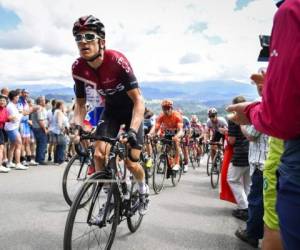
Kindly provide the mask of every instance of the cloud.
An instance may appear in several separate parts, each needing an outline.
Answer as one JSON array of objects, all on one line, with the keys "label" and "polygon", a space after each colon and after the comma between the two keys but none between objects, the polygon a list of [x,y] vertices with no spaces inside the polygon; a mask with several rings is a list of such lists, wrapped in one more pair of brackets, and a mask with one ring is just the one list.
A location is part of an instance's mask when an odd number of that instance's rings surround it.
[{"label": "cloud", "polygon": [[207,23],[203,22],[196,22],[192,24],[188,27],[188,31],[191,31],[193,33],[198,33],[198,32],[200,33],[207,29]]},{"label": "cloud", "polygon": [[[54,5],[52,0],[28,0],[24,1],[14,0],[0,0],[0,5],[16,14],[20,18],[20,23],[12,29],[0,32],[0,57],[9,59],[0,61],[1,73],[1,81],[6,82],[28,80],[49,82],[55,79],[60,82],[68,84],[72,82],[70,71],[71,65],[78,55],[77,47],[73,39],[71,30],[74,22],[79,16],[92,14],[100,18],[106,26],[106,42],[107,48],[115,49],[124,53],[131,63],[139,81],[159,81],[163,80],[182,81],[200,81],[212,79],[248,79],[249,74],[258,69],[257,56],[260,50],[258,34],[270,34],[273,16],[276,9],[272,2],[262,0],[241,2],[234,0],[211,0],[200,4],[198,0],[177,0],[169,1],[151,0],[133,0],[129,1],[117,0],[104,1],[92,0],[81,1],[63,0]],[[236,5],[243,6],[236,12]]]},{"label": "cloud", "polygon": [[238,11],[239,10],[243,9],[243,8],[247,7],[247,6],[249,3],[255,1],[253,0],[236,0],[236,5],[234,10]]},{"label": "cloud", "polygon": [[201,61],[201,56],[198,54],[192,53],[188,53],[186,54],[182,57],[180,58],[179,63],[182,64],[187,64],[196,63]]}]

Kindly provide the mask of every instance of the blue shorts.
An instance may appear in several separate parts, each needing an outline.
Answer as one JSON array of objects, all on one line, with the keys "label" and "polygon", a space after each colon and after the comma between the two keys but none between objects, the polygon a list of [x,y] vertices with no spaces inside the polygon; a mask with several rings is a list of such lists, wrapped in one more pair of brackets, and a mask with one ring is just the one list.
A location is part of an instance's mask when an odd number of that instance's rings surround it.
[{"label": "blue shorts", "polygon": [[13,129],[15,130],[7,131],[6,131],[8,138],[11,143],[14,143],[17,139],[19,136],[20,138],[20,134],[18,129]]},{"label": "blue shorts", "polygon": [[29,137],[31,136],[30,127],[27,121],[23,122],[21,122],[20,125],[20,133],[22,137],[30,138]]},{"label": "blue shorts", "polygon": [[277,202],[276,207],[279,218],[279,224],[283,242],[284,249],[293,250],[298,250],[300,243],[300,183],[299,179],[300,163],[300,139],[287,141],[286,140],[285,145],[284,152],[281,158],[281,163],[277,172],[278,176],[277,191]]}]

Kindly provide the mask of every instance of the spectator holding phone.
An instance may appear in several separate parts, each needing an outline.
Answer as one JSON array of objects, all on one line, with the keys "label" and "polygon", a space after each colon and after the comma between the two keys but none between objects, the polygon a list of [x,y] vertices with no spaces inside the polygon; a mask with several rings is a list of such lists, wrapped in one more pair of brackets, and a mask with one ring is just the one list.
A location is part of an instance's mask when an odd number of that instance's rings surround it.
[{"label": "spectator holding phone", "polygon": [[257,130],[272,136],[280,138],[284,140],[284,150],[278,170],[277,201],[276,206],[279,218],[279,222],[284,248],[290,250],[299,249],[300,241],[300,144],[300,70],[300,0],[286,0],[279,3],[280,7],[275,15],[270,46],[270,59],[264,88],[262,101],[253,103],[245,103],[229,106],[227,110],[234,113],[232,120],[240,124],[247,124],[252,123]]}]

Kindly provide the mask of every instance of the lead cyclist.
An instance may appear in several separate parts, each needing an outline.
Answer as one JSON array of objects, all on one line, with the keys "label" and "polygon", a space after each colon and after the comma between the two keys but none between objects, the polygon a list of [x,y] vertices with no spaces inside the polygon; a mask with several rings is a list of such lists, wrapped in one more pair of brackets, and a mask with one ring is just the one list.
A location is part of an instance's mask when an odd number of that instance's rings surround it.
[{"label": "lead cyclist", "polygon": [[[74,63],[72,69],[72,74],[75,84],[75,92],[76,98],[74,114],[74,123],[82,127],[86,113],[86,86],[92,86],[105,100],[105,107],[101,115],[101,123],[97,125],[96,136],[116,137],[122,124],[125,124],[126,138],[123,142],[128,142],[130,149],[126,163],[127,168],[131,171],[138,183],[138,190],[140,195],[139,214],[145,214],[148,208],[148,202],[149,188],[146,184],[144,171],[142,167],[139,163],[139,159],[143,142],[143,119],[145,107],[143,98],[136,78],[129,62],[123,54],[114,50],[106,49],[105,32],[103,23],[96,17],[90,15],[81,17],[74,23],[73,30],[73,34],[79,50],[80,56]],[[96,141],[94,154],[96,171],[103,171],[106,157],[110,149],[110,145],[102,141]]]}]

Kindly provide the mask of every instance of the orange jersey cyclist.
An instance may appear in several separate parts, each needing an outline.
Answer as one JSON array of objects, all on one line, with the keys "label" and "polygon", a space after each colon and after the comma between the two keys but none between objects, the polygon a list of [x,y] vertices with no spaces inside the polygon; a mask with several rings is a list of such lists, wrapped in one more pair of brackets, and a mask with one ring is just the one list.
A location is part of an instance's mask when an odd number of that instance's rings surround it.
[{"label": "orange jersey cyclist", "polygon": [[[117,51],[106,49],[105,32],[104,25],[99,19],[89,14],[89,16],[80,17],[74,24],[73,29],[73,34],[79,50],[80,56],[74,63],[72,69],[73,78],[75,82],[75,87],[76,101],[74,113],[74,123],[81,126],[86,114],[86,98],[87,100],[86,86],[92,86],[105,100],[105,106],[100,119],[102,121],[97,127],[96,134],[99,136],[116,137],[122,124],[126,125],[125,129],[130,147],[130,152],[126,161],[126,166],[132,173],[136,179],[139,185],[140,200],[139,209],[140,213],[145,213],[147,209],[149,188],[145,183],[145,175],[142,166],[138,163],[143,142],[143,117],[145,108],[143,98],[136,78],[129,62],[123,54]],[[95,144],[95,152],[94,154],[96,171],[101,171],[104,167],[106,157],[110,148],[104,141],[97,141]]]},{"label": "orange jersey cyclist", "polygon": [[154,131],[153,130],[149,133],[153,134],[157,134],[160,131],[162,135],[163,135],[169,139],[171,139],[174,141],[176,149],[175,158],[175,165],[171,168],[174,170],[178,171],[180,167],[179,163],[180,159],[180,140],[184,133],[183,130],[183,120],[181,114],[177,111],[173,110],[173,101],[169,100],[163,100],[161,104],[162,110],[163,111],[158,117],[155,124]]}]

